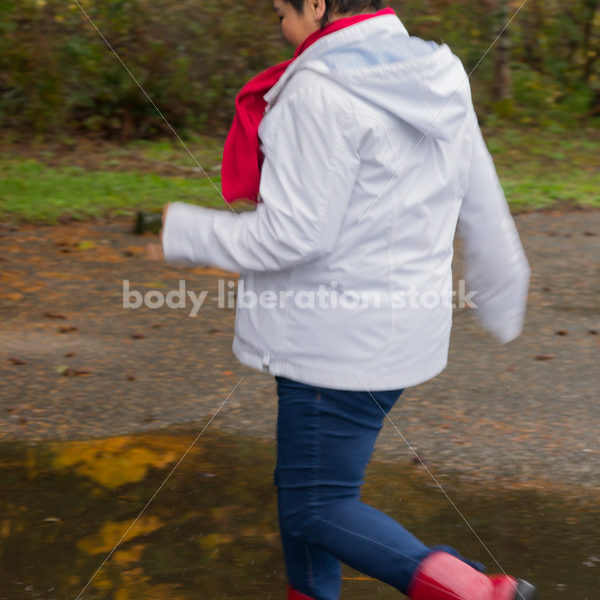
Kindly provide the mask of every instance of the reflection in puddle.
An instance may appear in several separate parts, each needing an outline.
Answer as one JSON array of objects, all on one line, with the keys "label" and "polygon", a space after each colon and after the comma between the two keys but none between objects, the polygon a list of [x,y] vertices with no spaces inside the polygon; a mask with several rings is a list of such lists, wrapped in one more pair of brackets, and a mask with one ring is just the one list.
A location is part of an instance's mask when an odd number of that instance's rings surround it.
[{"label": "reflection in puddle", "polygon": [[[131,525],[195,439],[196,432],[157,433],[82,442],[0,443],[0,473],[3,495],[0,505],[0,599],[75,599],[96,572],[81,598],[121,600],[284,599],[285,577],[278,536],[272,471],[274,464],[274,444],[207,431],[189,452],[141,516]],[[537,582],[544,599],[591,600],[596,597],[600,571],[600,509],[596,503],[562,499],[549,493],[513,490],[493,491],[443,482],[445,489],[504,570]],[[446,543],[487,564],[491,573],[499,569],[431,479],[412,465],[371,464],[363,498],[399,520],[428,544]],[[391,600],[402,596],[390,587],[345,568],[342,598]],[[122,537],[121,543],[99,570],[100,566]]]}]

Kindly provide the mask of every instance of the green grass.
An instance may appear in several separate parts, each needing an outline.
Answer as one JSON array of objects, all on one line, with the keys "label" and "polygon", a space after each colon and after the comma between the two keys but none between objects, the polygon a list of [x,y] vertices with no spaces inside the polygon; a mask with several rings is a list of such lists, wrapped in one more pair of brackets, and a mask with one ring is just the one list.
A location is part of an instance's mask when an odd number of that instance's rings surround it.
[{"label": "green grass", "polygon": [[195,167],[199,164],[208,171],[216,165],[220,165],[221,161],[224,139],[199,135],[191,137],[184,141],[185,146],[177,139],[160,140],[156,141],[140,140],[128,143],[121,151],[121,156],[135,153],[150,161],[165,162],[187,167]]},{"label": "green grass", "polygon": [[575,207],[600,208],[600,176],[596,175],[591,180],[586,172],[571,172],[567,182],[559,176],[547,175],[544,181],[537,181],[533,179],[513,179],[505,177],[503,183],[503,187],[508,201],[513,211],[549,208],[570,208]]},{"label": "green grass", "polygon": [[[157,211],[167,202],[176,201],[194,202],[205,206],[218,207],[226,205],[219,193],[207,178],[191,177],[165,177],[153,174],[103,171],[87,172],[78,167],[50,168],[35,160],[4,160],[0,161],[0,217],[5,218],[15,218],[28,221],[55,222],[60,215],[70,215],[79,219],[88,217],[129,213],[133,214],[136,210]],[[212,177],[213,182],[220,188],[220,178]]]},{"label": "green grass", "polygon": [[485,131],[485,139],[492,155],[509,204],[514,211],[549,208],[590,207],[600,208],[600,166],[597,158],[600,154],[600,136],[598,130],[590,129],[568,130],[555,126],[546,130],[530,131],[515,129]]},{"label": "green grass", "polygon": [[[68,166],[74,159],[73,150],[86,154],[74,140],[70,148],[37,146],[23,149],[0,152],[0,219],[14,221],[55,222],[59,216],[69,215],[81,219],[103,215],[133,214],[136,210],[159,211],[166,202],[183,201],[216,208],[226,208],[225,202],[209,180],[199,176],[190,169],[196,165],[181,145],[170,140],[153,142],[139,141],[121,145],[102,145],[94,169]],[[567,130],[557,127],[536,131],[496,127],[485,131],[485,138],[493,157],[508,200],[514,211],[580,206],[600,208],[600,170],[597,159],[600,154],[600,135],[596,129]],[[220,190],[220,179],[217,168],[222,150],[222,139],[197,138],[189,142],[189,148]],[[156,170],[166,167],[183,168],[181,176],[162,176],[152,172],[156,165]],[[138,171],[140,158],[146,161]]]}]

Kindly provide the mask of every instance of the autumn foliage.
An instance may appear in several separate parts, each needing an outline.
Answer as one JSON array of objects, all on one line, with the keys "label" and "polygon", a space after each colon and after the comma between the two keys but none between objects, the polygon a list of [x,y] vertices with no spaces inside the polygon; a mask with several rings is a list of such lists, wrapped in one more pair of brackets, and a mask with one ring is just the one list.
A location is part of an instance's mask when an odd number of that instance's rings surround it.
[{"label": "autumn foliage", "polygon": [[[237,0],[0,0],[0,127],[21,131],[56,134],[64,131],[130,139],[171,133],[156,108],[179,132],[224,133],[232,120],[234,94],[249,77],[276,61],[289,57],[292,49],[285,45],[269,1]],[[509,26],[513,96],[510,108],[499,113],[535,122],[593,117],[600,112],[600,0],[544,1],[530,0],[521,9]],[[496,113],[494,49],[481,60],[502,27],[506,15],[514,15],[522,1],[502,0],[406,0],[391,3],[412,34],[448,43],[473,73],[472,80],[480,117]]]}]

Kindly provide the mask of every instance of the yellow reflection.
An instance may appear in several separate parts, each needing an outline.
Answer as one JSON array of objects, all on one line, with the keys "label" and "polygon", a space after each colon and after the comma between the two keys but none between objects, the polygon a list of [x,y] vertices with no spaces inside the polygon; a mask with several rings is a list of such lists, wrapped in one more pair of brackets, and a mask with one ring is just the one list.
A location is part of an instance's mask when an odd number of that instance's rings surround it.
[{"label": "yellow reflection", "polygon": [[179,459],[187,449],[189,442],[172,437],[163,436],[159,437],[122,436],[104,439],[78,442],[58,443],[53,444],[54,455],[53,466],[57,469],[71,468],[109,488],[115,488],[126,483],[135,483],[144,479],[150,467],[162,469]]},{"label": "yellow reflection", "polygon": [[[145,535],[163,526],[163,522],[153,516],[143,516],[132,525],[130,521],[113,522],[109,521],[104,524],[99,532],[81,539],[77,544],[77,548],[89,554],[107,553],[111,551],[119,541],[126,531],[127,534],[120,543],[124,543],[141,535]],[[129,526],[132,528],[128,531]]]}]

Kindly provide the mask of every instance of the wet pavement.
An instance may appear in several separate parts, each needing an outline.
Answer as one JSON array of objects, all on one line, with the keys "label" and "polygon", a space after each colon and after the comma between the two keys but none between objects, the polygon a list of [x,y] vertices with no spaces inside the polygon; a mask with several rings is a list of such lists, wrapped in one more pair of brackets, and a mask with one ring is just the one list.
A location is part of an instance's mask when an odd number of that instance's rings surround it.
[{"label": "wet pavement", "polygon": [[[197,431],[175,430],[86,441],[0,443],[0,476],[3,482],[3,496],[0,502],[0,600],[129,599],[185,600],[214,599],[283,599],[286,584],[277,528],[272,471],[274,464],[274,444],[208,429],[196,443]],[[538,583],[544,600],[593,600],[600,572],[599,503],[582,498],[575,502],[541,492],[447,482],[443,487],[490,552],[478,541],[452,506],[423,470],[407,465],[375,462],[370,465],[363,499],[392,515],[428,544],[452,544],[466,556],[483,561],[492,573],[502,569]],[[400,598],[398,591],[345,567],[342,598],[361,600]]]},{"label": "wet pavement", "polygon": [[[145,243],[153,238],[132,235],[128,219],[50,227],[21,226],[15,231],[0,228],[0,416],[0,439],[83,439],[127,434],[180,423],[198,424],[212,414],[243,377],[215,424],[224,430],[272,440],[276,408],[274,378],[240,365],[231,352],[235,309],[219,305],[219,285],[228,293],[237,275],[203,267],[187,268],[149,262],[145,257]],[[439,473],[453,473],[483,481],[503,477],[513,482],[600,488],[599,398],[600,380],[600,210],[565,213],[536,213],[517,216],[517,223],[533,270],[526,324],[521,338],[506,346],[499,346],[480,328],[470,310],[455,311],[448,369],[436,379],[406,391],[392,412],[391,419],[424,460]],[[180,309],[123,308],[123,282],[140,294],[176,291],[182,281],[188,291],[208,291],[207,299],[195,317],[190,317],[191,303]],[[389,422],[380,437],[379,451],[392,461],[411,461],[413,454]],[[458,278],[462,268],[457,258],[455,273]]]},{"label": "wet pavement", "polygon": [[[133,236],[125,219],[59,226],[0,228],[0,479],[3,491],[0,513],[0,598],[75,598],[240,379],[240,385],[81,597],[103,599],[282,598],[285,581],[277,531],[272,475],[276,406],[274,378],[239,365],[231,352],[234,309],[219,306],[219,287],[235,281],[236,275],[209,268],[178,268],[145,260],[146,237]],[[364,498],[395,516],[427,543],[448,543],[497,571],[495,564],[433,481],[433,474],[505,570],[537,582],[543,592],[541,600],[589,600],[600,598],[600,417],[598,360],[600,319],[600,211],[522,214],[516,218],[533,271],[527,319],[522,337],[507,346],[497,346],[478,326],[469,310],[456,310],[448,369],[439,378],[404,392],[379,437]],[[181,280],[194,292],[208,291],[208,299],[194,318],[186,309],[123,309],[123,280],[140,292],[177,290]],[[343,598],[399,598],[392,588],[346,570]],[[407,440],[431,472],[417,462]]]}]

